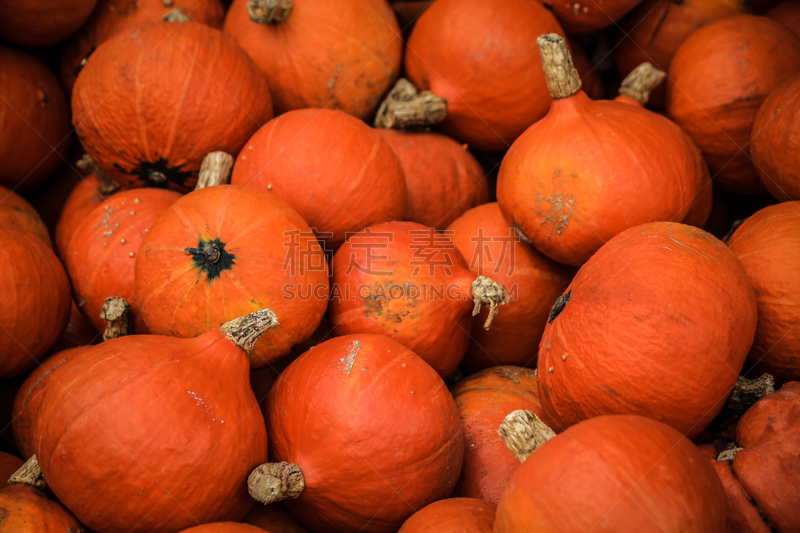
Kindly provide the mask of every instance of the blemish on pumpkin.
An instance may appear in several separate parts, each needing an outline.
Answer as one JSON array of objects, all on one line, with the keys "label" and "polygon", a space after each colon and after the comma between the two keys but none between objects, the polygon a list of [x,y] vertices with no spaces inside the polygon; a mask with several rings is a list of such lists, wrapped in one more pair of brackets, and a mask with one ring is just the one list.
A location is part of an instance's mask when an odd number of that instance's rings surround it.
[{"label": "blemish on pumpkin", "polygon": [[541,225],[546,227],[550,222],[552,224],[548,238],[551,238],[554,231],[557,235],[561,235],[563,230],[567,228],[569,219],[574,210],[575,201],[575,197],[566,193],[555,193],[557,194],[546,197],[537,194],[537,200],[549,202],[551,205],[544,218]]},{"label": "blemish on pumpkin", "polygon": [[344,365],[343,369],[346,375],[349,376],[354,364],[356,355],[360,349],[360,341],[354,340],[356,341],[352,341],[352,345],[346,357],[340,359],[340,366]]}]

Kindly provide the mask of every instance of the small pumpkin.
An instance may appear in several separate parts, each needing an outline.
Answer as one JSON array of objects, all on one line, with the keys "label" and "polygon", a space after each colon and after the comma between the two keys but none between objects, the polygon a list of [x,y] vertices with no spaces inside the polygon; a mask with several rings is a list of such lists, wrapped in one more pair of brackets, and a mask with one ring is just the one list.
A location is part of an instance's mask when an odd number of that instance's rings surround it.
[{"label": "small pumpkin", "polygon": [[571,34],[581,34],[590,33],[612,25],[638,4],[642,0],[605,0],[599,3],[595,2],[572,3],[555,0],[542,0],[543,4],[553,12],[565,30]]},{"label": "small pumpkin", "polygon": [[766,13],[766,16],[780,22],[791,30],[797,35],[800,36],[800,1],[796,0],[784,0]]},{"label": "small pumpkin", "polygon": [[98,0],[27,0],[23,1],[13,0],[0,0],[0,38],[25,46],[42,46],[56,44],[75,32],[89,16]]},{"label": "small pumpkin", "polygon": [[432,503],[416,512],[403,524],[398,533],[492,533],[495,520],[496,504],[472,498],[451,498]]},{"label": "small pumpkin", "polygon": [[52,248],[52,242],[47,229],[41,218],[32,205],[23,198],[8,188],[0,186],[0,225],[8,225],[31,232]]},{"label": "small pumpkin", "polygon": [[4,452],[0,452],[0,480],[8,480],[19,468],[23,466],[24,462],[23,460],[9,453]]},{"label": "small pumpkin", "polygon": [[43,493],[36,489],[25,485],[4,486],[0,491],[0,514],[3,518],[0,522],[0,533],[89,533],[68,510],[61,505],[48,499]]}]

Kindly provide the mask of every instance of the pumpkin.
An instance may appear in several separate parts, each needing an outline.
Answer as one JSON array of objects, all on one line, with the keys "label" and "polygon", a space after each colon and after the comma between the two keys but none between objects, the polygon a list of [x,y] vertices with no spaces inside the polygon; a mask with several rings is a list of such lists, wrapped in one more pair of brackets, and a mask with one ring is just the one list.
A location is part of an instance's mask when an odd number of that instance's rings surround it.
[{"label": "pumpkin", "polygon": [[693,443],[676,430],[663,423],[636,415],[606,415],[585,420],[547,441],[535,450],[516,471],[503,492],[498,506],[494,532],[499,533],[526,531],[589,531],[622,533],[647,531],[712,533],[728,531],[730,511],[723,486],[708,461]]},{"label": "pumpkin", "polygon": [[258,337],[278,322],[273,312],[263,309],[190,340],[154,335],[136,335],[114,339],[83,350],[61,368],[55,378],[46,385],[33,434],[36,454],[43,474],[54,494],[91,530],[107,532],[173,532],[204,522],[240,520],[253,504],[247,494],[245,482],[248,472],[267,457],[267,434],[249,383],[249,361],[246,355]]},{"label": "pumpkin", "polygon": [[498,3],[485,0],[436,0],[418,19],[409,39],[405,55],[406,76],[420,90],[427,90],[447,100],[447,118],[439,127],[443,132],[476,150],[487,151],[505,151],[525,129],[546,114],[551,100],[541,71],[538,67],[540,59],[539,51],[530,36],[549,32],[564,33],[554,16],[539,1],[511,0]]},{"label": "pumpkin", "polygon": [[143,239],[156,219],[180,197],[179,193],[170,190],[149,188],[124,191],[115,194],[93,209],[75,231],[66,255],[66,268],[72,284],[74,298],[84,315],[99,332],[107,325],[100,313],[106,298],[112,296],[122,297],[133,303],[133,314],[135,321],[134,332],[144,334],[149,332],[139,309],[135,303],[134,269],[136,253]]},{"label": "pumpkin", "polygon": [[311,533],[311,531],[295,518],[291,514],[282,503],[275,503],[268,505],[254,505],[248,515],[243,519],[243,523],[255,526],[270,533]]},{"label": "pumpkin", "polygon": [[64,268],[53,252],[41,239],[30,232],[3,224],[0,228],[0,277],[12,288],[0,302],[0,345],[4,346],[2,358],[0,358],[0,377],[7,377],[22,374],[35,365],[61,336],[69,319],[71,302],[69,284]]},{"label": "pumpkin", "polygon": [[[0,173],[0,184],[14,190],[29,188],[41,182],[53,173],[61,163],[69,148],[70,130],[68,104],[57,79],[40,60],[31,55],[0,45],[0,93],[2,97],[0,105],[0,159],[3,163]],[[0,0],[0,34],[7,20],[5,12],[11,4],[22,6],[29,3],[12,0]],[[35,0],[31,0],[31,4],[40,4]]]},{"label": "pumpkin", "polygon": [[797,35],[800,36],[800,1],[796,0],[785,0],[766,12],[766,16],[780,22],[791,30]]},{"label": "pumpkin", "polygon": [[0,225],[8,225],[31,232],[52,248],[52,241],[50,238],[49,233],[41,218],[34,208],[25,199],[6,187],[0,186]]},{"label": "pumpkin", "polygon": [[800,71],[800,38],[779,23],[764,17],[749,15],[737,15],[713,22],[695,31],[678,49],[670,66],[667,93],[667,113],[700,147],[719,187],[741,194],[753,194],[764,191],[750,157],[748,145],[758,109],[772,90],[784,81]]},{"label": "pumpkin", "polygon": [[539,398],[553,429],[560,431],[587,418],[604,414],[640,414],[666,423],[694,439],[719,412],[737,380],[753,340],[757,320],[755,296],[744,269],[729,248],[708,233],[691,226],[662,222],[633,227],[610,240],[583,266],[553,308],[539,346]]},{"label": "pumpkin", "polygon": [[482,500],[471,498],[451,498],[433,503],[421,509],[415,513],[403,524],[398,533],[492,533],[495,519],[496,505]]},{"label": "pumpkin", "polygon": [[67,509],[55,502],[49,500],[43,493],[36,489],[25,485],[6,486],[0,490],[0,516],[4,517],[0,523],[0,533],[89,533]]},{"label": "pumpkin", "polygon": [[574,269],[554,262],[530,246],[520,241],[518,235],[504,219],[497,203],[491,203],[471,209],[450,225],[447,230],[453,243],[466,261],[473,275],[490,277],[513,293],[513,312],[499,314],[493,321],[491,329],[486,330],[483,326],[488,310],[482,310],[479,319],[472,322],[469,346],[460,366],[468,374],[498,365],[536,366],[537,349],[553,302],[567,287],[574,274]]},{"label": "pumpkin", "polygon": [[747,219],[733,234],[727,244],[741,262],[754,289],[758,308],[758,323],[753,344],[745,364],[745,373],[758,375],[765,372],[771,374],[778,383],[800,380],[800,332],[797,327],[800,313],[796,302],[800,296],[800,280],[796,274],[800,264],[800,202],[787,202],[764,208]]},{"label": "pumpkin", "polygon": [[[541,252],[557,262],[579,266],[588,260],[604,242],[630,227],[658,220],[683,220],[697,191],[695,165],[683,134],[666,119],[639,107],[612,101],[591,101],[580,88],[580,79],[572,65],[564,39],[557,35],[546,35],[538,38],[543,54],[543,64],[554,100],[547,116],[530,127],[514,144],[500,167],[497,188],[497,198],[504,218]],[[642,190],[650,191],[646,197],[641,195]]]},{"label": "pumpkin", "polygon": [[179,533],[263,533],[265,530],[261,528],[250,525],[232,522],[217,522],[197,526],[186,529]]},{"label": "pumpkin", "polygon": [[764,187],[776,198],[781,201],[800,200],[800,158],[798,154],[800,131],[800,103],[797,98],[797,94],[800,89],[800,72],[775,89],[766,99],[757,114],[753,126],[750,150],[755,168]]},{"label": "pumpkin", "polygon": [[106,174],[125,188],[150,186],[188,191],[194,187],[203,158],[216,149],[236,155],[249,137],[273,116],[267,81],[253,61],[223,33],[199,23],[184,22],[130,29],[100,45],[90,57],[74,84],[72,99],[73,121],[82,144],[91,158]]},{"label": "pumpkin", "polygon": [[501,285],[485,277],[476,276],[468,270],[467,265],[447,235],[413,222],[390,222],[369,227],[351,237],[333,256],[331,284],[334,289],[329,308],[329,318],[336,336],[358,333],[369,333],[385,335],[406,346],[432,366],[444,378],[456,368],[466,352],[473,315],[478,312],[482,304],[489,304],[490,309],[486,324],[488,328],[500,306],[509,300]]},{"label": "pumpkin", "polygon": [[462,498],[476,498],[497,504],[501,493],[514,471],[519,467],[519,460],[507,449],[496,430],[509,412],[520,409],[531,410],[541,418],[546,417],[539,403],[535,371],[512,366],[500,366],[486,369],[463,379],[451,389],[458,408],[465,439],[465,450],[461,475],[452,495]]},{"label": "pumpkin", "polygon": [[0,480],[8,480],[18,469],[24,465],[24,461],[14,455],[4,452],[0,452]]},{"label": "pumpkin", "polygon": [[[322,108],[337,109],[364,120],[370,118],[384,93],[392,86],[399,74],[402,50],[400,31],[395,15],[386,0],[310,0],[269,2],[265,0],[234,0],[225,19],[224,31],[252,57],[267,77],[274,102],[276,114],[303,108]],[[358,35],[358,39],[351,39],[350,35]]]},{"label": "pumpkin", "polygon": [[[649,62],[661,70],[668,71],[673,57],[679,46],[695,30],[708,23],[729,16],[747,12],[744,3],[739,0],[646,0],[638,5],[621,23],[617,45],[614,51],[617,67],[621,76],[626,76],[642,63]],[[648,103],[651,107],[662,109],[666,106],[666,83],[655,88]]]},{"label": "pumpkin", "polygon": [[413,132],[384,129],[377,129],[379,133],[398,157],[404,174],[408,195],[403,220],[411,221],[442,230],[469,209],[487,203],[489,199],[488,184],[481,166],[468,150],[466,145],[460,145],[452,139],[437,133]]},{"label": "pumpkin", "polygon": [[[464,444],[456,406],[443,381],[429,365],[408,349],[387,337],[375,335],[348,335],[326,341],[300,356],[281,374],[270,395],[267,422],[271,462],[256,469],[248,480],[250,494],[265,503],[286,498],[285,503],[295,517],[312,530],[334,533],[359,530],[368,533],[394,533],[415,510],[450,494],[460,473]],[[272,493],[262,485],[277,478],[288,482],[283,492]],[[387,447],[386,442],[402,442],[403,446]]]},{"label": "pumpkin", "polygon": [[551,10],[567,32],[571,34],[583,34],[593,32],[611,25],[621,18],[642,0],[605,0],[600,2],[590,1],[572,3],[556,0],[541,0],[547,8]]},{"label": "pumpkin", "polygon": [[231,185],[220,185],[195,191],[184,196],[163,212],[144,237],[135,258],[135,285],[136,303],[149,330],[157,334],[184,337],[195,337],[237,316],[269,306],[278,316],[281,323],[260,339],[250,356],[253,368],[264,366],[288,354],[292,347],[311,336],[325,312],[328,299],[328,271],[324,254],[314,235],[301,216],[278,197],[265,191]]},{"label": "pumpkin", "polygon": [[0,38],[25,46],[42,46],[55,44],[64,39],[77,30],[89,16],[97,0],[26,0],[21,2],[17,0],[0,0]]},{"label": "pumpkin", "polygon": [[99,0],[87,22],[71,38],[66,44],[60,63],[60,75],[63,86],[70,92],[77,76],[88,58],[98,46],[115,35],[132,28],[156,22],[169,31],[169,20],[179,12],[187,16],[192,20],[216,28],[221,28],[225,11],[221,0]]},{"label": "pumpkin", "polygon": [[348,233],[354,233],[370,225],[402,218],[407,198],[402,166],[390,147],[377,132],[359,120],[341,111],[314,109],[290,111],[270,121],[249,140],[237,159],[231,180],[232,184],[268,190],[285,201],[301,215],[322,239],[334,246],[343,242]]}]

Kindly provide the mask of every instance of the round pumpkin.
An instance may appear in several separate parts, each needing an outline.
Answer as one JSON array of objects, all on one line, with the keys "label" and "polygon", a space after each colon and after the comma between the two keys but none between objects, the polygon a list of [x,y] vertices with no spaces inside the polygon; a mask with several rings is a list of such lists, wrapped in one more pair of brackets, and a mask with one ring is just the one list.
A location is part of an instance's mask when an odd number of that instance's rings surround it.
[{"label": "round pumpkin", "polygon": [[8,480],[19,468],[23,466],[24,461],[14,455],[4,452],[0,452],[0,480]]},{"label": "round pumpkin", "polygon": [[385,92],[393,85],[399,74],[402,50],[400,30],[393,11],[386,0],[303,0],[278,2],[289,10],[277,9],[274,18],[258,17],[259,12],[267,2],[256,0],[234,0],[225,19],[224,31],[252,57],[267,77],[274,102],[276,115],[301,108],[322,108],[337,109],[366,121],[371,117]]},{"label": "round pumpkin", "polygon": [[246,53],[221,32],[200,23],[183,22],[129,29],[100,45],[90,57],[74,84],[72,99],[73,121],[82,144],[99,168],[125,188],[149,186],[185,191],[193,190],[203,158],[213,150],[237,154],[249,137],[272,117],[272,106],[266,79]]},{"label": "round pumpkin", "polygon": [[775,89],[766,99],[757,114],[753,126],[750,150],[755,168],[764,187],[779,201],[800,200],[800,105],[797,95],[800,90],[800,72]]},{"label": "round pumpkin", "polygon": [[552,86],[553,103],[546,117],[533,125],[515,142],[500,166],[497,188],[497,198],[504,218],[541,252],[555,261],[576,266],[583,264],[607,241],[617,234],[636,225],[661,220],[684,220],[695,194],[697,185],[695,164],[683,134],[664,117],[635,106],[613,101],[592,101],[580,88],[580,79],[571,63],[565,42],[557,35],[539,36],[540,45],[546,54],[544,69]]},{"label": "round pumpkin", "polygon": [[[56,170],[69,150],[70,131],[69,106],[57,79],[40,60],[31,55],[0,45],[0,92],[3,96],[0,105],[0,159],[3,163],[0,173],[0,184],[15,190],[29,188],[41,182]],[[0,27],[6,23],[5,9],[8,4],[26,6],[26,2],[0,0]],[[31,0],[35,4],[40,2]]]},{"label": "round pumpkin", "polygon": [[313,533],[295,518],[291,514],[282,503],[275,503],[268,505],[263,505],[256,503],[248,514],[243,520],[243,523],[250,524],[270,533]]},{"label": "round pumpkin", "polygon": [[796,35],[800,36],[800,0],[785,0],[766,12],[766,16],[778,21],[794,32]]},{"label": "round pumpkin", "polygon": [[481,165],[468,150],[466,145],[460,145],[452,139],[437,133],[413,132],[385,129],[377,129],[378,133],[386,140],[399,160],[403,171],[408,195],[403,220],[415,222],[442,230],[469,209],[489,202],[488,184]]},{"label": "round pumpkin", "polygon": [[67,37],[77,30],[89,16],[98,0],[0,0],[0,38],[25,46],[42,46],[55,44]]},{"label": "round pumpkin", "polygon": [[[705,24],[729,16],[746,12],[746,8],[742,0],[644,0],[620,24],[619,38],[614,52],[617,68],[621,76],[626,76],[642,63],[649,62],[664,71],[668,71],[673,57],[679,46],[693,32]],[[648,106],[661,109],[666,107],[666,82],[653,90]]]},{"label": "round pumpkin", "polygon": [[581,34],[590,33],[612,25],[638,4],[642,0],[613,0],[574,2],[567,2],[556,0],[542,0],[545,6],[553,12],[565,30],[571,34]]},{"label": "round pumpkin", "polygon": [[773,375],[777,383],[800,380],[800,328],[796,327],[800,319],[800,310],[797,305],[800,294],[800,277],[796,274],[800,268],[800,202],[787,202],[764,208],[744,221],[730,238],[728,245],[742,264],[755,292],[758,309],[758,323],[753,344],[745,364],[746,374],[759,375],[765,372]]},{"label": "round pumpkin", "polygon": [[665,422],[692,438],[698,435],[719,412],[737,380],[754,337],[757,316],[755,296],[744,269],[729,248],[705,231],[687,225],[661,222],[634,227],[611,239],[583,266],[553,308],[539,348],[539,398],[553,429],[560,431],[587,418],[604,414],[637,414]]},{"label": "round pumpkin", "polygon": [[191,340],[154,335],[136,335],[118,338],[83,350],[71,359],[45,387],[34,433],[35,452],[44,476],[53,492],[89,529],[108,533],[173,532],[204,522],[241,520],[253,504],[246,490],[247,473],[267,458],[267,436],[257,402],[250,388],[248,351],[256,338],[276,323],[275,315],[267,310],[235,320]]},{"label": "round pumpkin", "polygon": [[512,476],[500,499],[494,531],[498,533],[514,533],[522,531],[583,531],[624,533],[661,530],[666,533],[722,533],[728,531],[730,512],[724,488],[708,461],[693,443],[676,430],[660,422],[635,415],[608,415],[586,420],[547,441],[532,453]]},{"label": "round pumpkin", "polygon": [[800,38],[779,23],[767,18],[750,15],[736,15],[707,24],[693,33],[678,49],[670,66],[667,99],[667,113],[700,147],[709,165],[715,182],[719,187],[741,194],[754,194],[764,190],[751,160],[748,146],[757,112],[767,96],[780,84],[800,71]]},{"label": "round pumpkin", "polygon": [[67,509],[55,502],[51,501],[40,491],[32,487],[20,485],[3,487],[0,491],[0,533],[89,533]]},{"label": "round pumpkin", "polygon": [[[268,429],[271,461],[293,462],[303,475],[304,487],[298,498],[284,501],[291,512],[310,529],[333,533],[358,530],[368,533],[395,533],[414,510],[450,495],[460,472],[464,448],[464,441],[455,404],[443,381],[429,365],[408,349],[387,337],[375,335],[349,335],[332,339],[306,352],[290,365],[275,384],[269,400]],[[387,447],[387,442],[403,444]]]},{"label": "round pumpkin", "polygon": [[406,76],[420,90],[427,90],[447,100],[447,118],[439,127],[443,132],[474,149],[484,151],[505,151],[525,129],[546,114],[551,101],[540,67],[540,53],[532,37],[545,33],[564,33],[552,13],[538,1],[510,0],[498,3],[485,0],[437,0],[419,17],[409,39],[405,55]]},{"label": "round pumpkin", "polygon": [[217,0],[99,0],[88,20],[72,37],[65,46],[60,65],[61,82],[67,91],[71,91],[77,76],[88,58],[98,46],[113,36],[129,29],[157,22],[169,31],[169,19],[180,11],[192,20],[216,28],[221,28],[225,11],[223,4]]},{"label": "round pumpkin", "polygon": [[280,324],[261,338],[250,355],[252,367],[262,367],[288,354],[292,347],[311,336],[326,310],[329,290],[327,265],[323,251],[309,227],[297,213],[277,196],[261,190],[230,185],[219,185],[198,190],[184,196],[163,212],[144,237],[135,258],[135,285],[136,303],[149,330],[157,334],[184,337],[195,337],[234,318],[268,306],[277,314]]},{"label": "round pumpkin", "polygon": [[566,289],[574,274],[574,269],[551,260],[531,246],[521,241],[516,232],[504,219],[497,202],[474,208],[464,214],[448,227],[449,236],[475,276],[487,276],[504,286],[511,293],[513,309],[499,315],[493,320],[491,329],[486,330],[483,326],[489,310],[481,310],[480,318],[473,320],[467,352],[460,366],[465,372],[471,373],[499,365],[516,365],[532,368],[536,366],[537,349],[553,302]]},{"label": "round pumpkin", "polygon": [[472,498],[451,498],[433,503],[421,509],[415,513],[403,524],[398,533],[492,533],[495,520],[496,504]]},{"label": "round pumpkin", "polygon": [[0,225],[8,225],[31,232],[52,248],[52,241],[46,226],[37,212],[25,199],[6,187],[0,186]]}]

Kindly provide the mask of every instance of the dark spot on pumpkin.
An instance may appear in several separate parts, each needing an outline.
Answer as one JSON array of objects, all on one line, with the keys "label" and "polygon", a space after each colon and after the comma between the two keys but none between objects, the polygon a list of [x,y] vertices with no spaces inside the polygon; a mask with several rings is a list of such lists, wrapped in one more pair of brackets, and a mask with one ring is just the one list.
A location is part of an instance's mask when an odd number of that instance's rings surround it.
[{"label": "dark spot on pumpkin", "polygon": [[154,162],[142,162],[136,167],[131,170],[127,170],[123,168],[118,164],[114,162],[114,167],[123,174],[138,176],[141,181],[145,182],[146,186],[157,188],[169,188],[169,184],[174,184],[184,189],[186,180],[194,174],[190,171],[186,171],[182,170],[185,165],[173,166],[169,166],[168,162],[165,158],[161,158]]},{"label": "dark spot on pumpkin", "polygon": [[226,243],[221,242],[219,238],[212,240],[205,240],[200,238],[197,248],[185,248],[186,253],[192,257],[195,267],[200,269],[200,274],[206,273],[207,281],[210,282],[219,277],[222,271],[226,270],[230,270],[235,263],[235,255],[225,250]]},{"label": "dark spot on pumpkin", "polygon": [[548,319],[548,324],[553,322],[561,313],[565,307],[569,300],[571,295],[571,289],[565,294],[564,294],[557,299],[552,309]]}]

